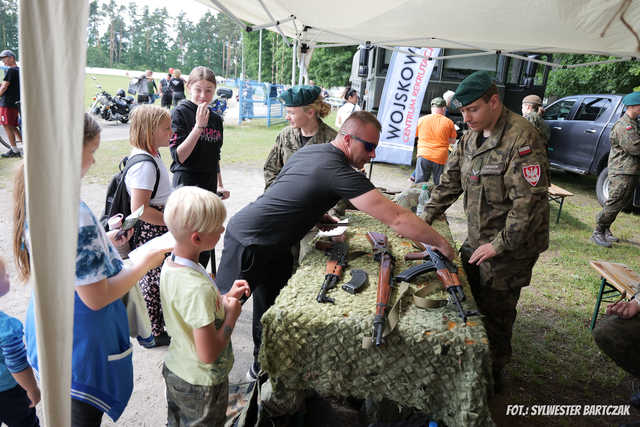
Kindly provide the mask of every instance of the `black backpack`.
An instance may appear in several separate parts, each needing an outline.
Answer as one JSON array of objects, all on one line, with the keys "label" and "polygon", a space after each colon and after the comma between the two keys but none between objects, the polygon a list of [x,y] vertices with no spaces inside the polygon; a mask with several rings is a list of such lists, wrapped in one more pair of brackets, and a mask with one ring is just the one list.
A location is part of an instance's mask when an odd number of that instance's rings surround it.
[{"label": "black backpack", "polygon": [[121,213],[125,218],[131,214],[131,203],[130,196],[126,189],[125,178],[126,174],[130,167],[137,163],[150,161],[156,169],[156,179],[151,198],[155,197],[159,183],[160,173],[158,166],[152,157],[146,154],[137,154],[129,158],[124,156],[119,165],[119,172],[114,175],[108,187],[107,192],[104,211],[100,221],[106,231],[109,231],[108,224],[108,219],[116,214]]}]

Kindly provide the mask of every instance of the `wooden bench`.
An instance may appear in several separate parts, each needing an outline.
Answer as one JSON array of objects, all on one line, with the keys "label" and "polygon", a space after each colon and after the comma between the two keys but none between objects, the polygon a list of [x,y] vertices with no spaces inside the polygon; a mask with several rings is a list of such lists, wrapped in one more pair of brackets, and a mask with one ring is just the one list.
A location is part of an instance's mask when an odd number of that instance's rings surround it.
[{"label": "wooden bench", "polygon": [[[592,330],[595,326],[601,303],[603,300],[603,296],[609,296],[612,294],[619,296],[623,295],[629,299],[635,296],[640,290],[640,275],[632,270],[624,264],[601,261],[590,261],[590,265],[599,273],[602,279],[593,314],[590,327]],[[605,300],[605,302],[613,302],[613,300]]]},{"label": "wooden bench", "polygon": [[552,183],[548,189],[549,200],[557,202],[559,204],[559,208],[556,221],[556,225],[559,221],[565,197],[575,196],[574,194]]}]

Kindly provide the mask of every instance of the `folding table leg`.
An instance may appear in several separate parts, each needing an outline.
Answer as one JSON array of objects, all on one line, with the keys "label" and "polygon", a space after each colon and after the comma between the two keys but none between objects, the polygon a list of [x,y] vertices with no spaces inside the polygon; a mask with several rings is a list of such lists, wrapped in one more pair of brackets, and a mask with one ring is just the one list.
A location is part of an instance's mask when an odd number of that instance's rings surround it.
[{"label": "folding table leg", "polygon": [[595,326],[601,303],[604,290],[606,283],[606,279],[602,277],[600,289],[597,298],[594,311],[592,318],[590,329],[593,330]]},{"label": "folding table leg", "polygon": [[[561,213],[563,207],[564,197],[560,197],[559,199],[560,199],[558,203],[559,203],[559,207],[556,222],[557,225],[559,222],[560,217]],[[556,201],[558,201],[557,198]]]}]

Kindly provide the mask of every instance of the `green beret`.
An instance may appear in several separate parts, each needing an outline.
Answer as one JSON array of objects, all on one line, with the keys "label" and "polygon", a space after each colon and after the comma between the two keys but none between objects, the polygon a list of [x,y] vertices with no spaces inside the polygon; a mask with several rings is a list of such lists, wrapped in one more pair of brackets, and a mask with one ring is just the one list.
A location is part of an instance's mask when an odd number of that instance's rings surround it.
[{"label": "green beret", "polygon": [[622,101],[625,106],[629,106],[640,105],[640,91],[636,91],[629,94],[624,97]]},{"label": "green beret", "polygon": [[302,85],[298,85],[284,91],[279,97],[284,101],[286,107],[296,107],[308,105],[312,103],[317,99],[321,92],[321,88],[318,86]]},{"label": "green beret", "polygon": [[493,83],[492,79],[488,72],[484,71],[476,71],[464,79],[457,88],[451,102],[456,108],[459,108],[470,104],[478,99],[490,88]]}]

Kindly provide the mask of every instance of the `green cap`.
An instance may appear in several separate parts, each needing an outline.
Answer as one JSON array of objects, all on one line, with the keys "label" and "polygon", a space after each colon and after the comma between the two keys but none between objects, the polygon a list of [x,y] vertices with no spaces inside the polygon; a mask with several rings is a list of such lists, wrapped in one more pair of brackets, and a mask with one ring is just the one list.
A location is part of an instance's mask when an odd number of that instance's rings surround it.
[{"label": "green cap", "polygon": [[625,106],[627,106],[640,105],[640,91],[636,91],[629,94],[624,97],[622,101]]},{"label": "green cap", "polygon": [[431,100],[431,105],[442,108],[440,107],[446,107],[446,101],[441,97],[436,97]]},{"label": "green cap", "polygon": [[317,99],[321,92],[321,88],[318,86],[302,85],[298,85],[284,91],[279,97],[284,101],[286,107],[296,107],[308,105],[312,103]]},{"label": "green cap", "polygon": [[451,102],[456,108],[459,108],[470,104],[478,99],[490,88],[493,83],[492,79],[488,72],[484,71],[476,71],[464,79],[459,85]]}]

